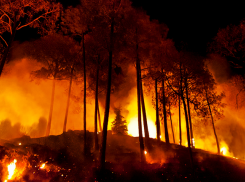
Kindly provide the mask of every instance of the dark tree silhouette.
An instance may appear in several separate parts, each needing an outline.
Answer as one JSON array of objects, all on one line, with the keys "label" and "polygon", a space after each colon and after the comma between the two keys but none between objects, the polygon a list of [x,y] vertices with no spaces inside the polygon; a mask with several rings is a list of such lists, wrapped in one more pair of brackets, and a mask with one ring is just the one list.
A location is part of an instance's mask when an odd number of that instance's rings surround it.
[{"label": "dark tree silhouette", "polygon": [[122,120],[125,118],[121,115],[121,108],[116,108],[115,107],[114,112],[116,115],[116,116],[113,122],[112,123],[112,133],[117,134],[122,134],[126,135],[128,130],[127,127],[126,122],[127,124],[126,120]]}]

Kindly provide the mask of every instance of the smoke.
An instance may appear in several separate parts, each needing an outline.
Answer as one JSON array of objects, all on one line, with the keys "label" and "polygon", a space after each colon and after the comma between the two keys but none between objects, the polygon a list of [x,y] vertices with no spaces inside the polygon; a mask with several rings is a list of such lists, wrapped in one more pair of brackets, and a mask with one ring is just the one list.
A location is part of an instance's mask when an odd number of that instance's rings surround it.
[{"label": "smoke", "polygon": [[19,137],[21,137],[25,134],[21,131],[21,125],[20,123],[16,123],[13,125],[12,125],[10,120],[6,119],[8,120],[1,121],[0,123],[0,127],[1,139],[11,139]]},{"label": "smoke", "polygon": [[245,159],[244,153],[245,153],[244,145],[245,143],[245,126],[244,119],[245,115],[244,110],[244,102],[245,94],[242,90],[243,86],[243,81],[241,77],[235,76],[231,77],[231,72],[228,63],[226,59],[216,55],[210,55],[210,59],[208,61],[208,67],[210,71],[213,75],[217,83],[218,83],[216,91],[219,93],[224,91],[226,97],[221,101],[227,105],[224,109],[224,116],[222,119],[215,121],[215,125],[220,143],[220,148],[227,146],[229,155],[237,157],[241,159]]},{"label": "smoke", "polygon": [[[52,80],[37,80],[31,81],[30,75],[31,71],[39,69],[41,65],[36,61],[25,58],[20,60],[15,60],[6,65],[4,69],[4,73],[0,80],[1,89],[0,94],[1,103],[0,104],[0,121],[8,120],[14,127],[16,123],[19,123],[24,133],[36,137],[44,134],[44,129],[49,115],[51,96],[52,84]],[[63,81],[57,81],[56,84],[55,97],[51,127],[51,134],[55,135],[63,133],[63,125],[65,114],[66,103],[67,103],[68,88],[69,80],[65,80]],[[82,117],[81,109],[81,104],[74,99],[71,99],[67,125],[67,129],[82,129]],[[72,94],[81,97],[81,85],[74,82],[72,88]],[[88,111],[88,121],[93,118],[93,114]],[[93,127],[92,122],[88,122],[88,128],[90,131]],[[91,104],[87,104],[87,110],[93,110]],[[0,133],[0,138],[3,138],[2,133]]]},{"label": "smoke", "polygon": [[221,84],[222,83],[226,82],[231,76],[231,71],[230,66],[227,60],[224,58],[216,54],[210,54],[208,57],[208,59],[206,61],[207,64],[209,69],[213,75],[217,83]]}]

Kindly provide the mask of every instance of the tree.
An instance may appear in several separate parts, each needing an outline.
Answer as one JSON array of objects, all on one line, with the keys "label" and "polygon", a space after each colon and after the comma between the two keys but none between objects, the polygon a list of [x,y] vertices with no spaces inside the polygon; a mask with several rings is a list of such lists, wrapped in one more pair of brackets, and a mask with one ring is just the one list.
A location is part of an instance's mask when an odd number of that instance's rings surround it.
[{"label": "tree", "polygon": [[108,66],[107,70],[107,74],[105,74],[107,77],[107,82],[105,110],[103,127],[102,138],[102,144],[100,152],[100,166],[103,170],[105,166],[105,156],[106,148],[107,134],[107,130],[109,118],[110,102],[110,98],[112,87],[112,68],[114,64],[113,58],[115,61],[115,52],[120,50],[118,45],[119,45],[123,37],[122,34],[122,29],[121,22],[123,19],[124,14],[130,6],[130,2],[126,0],[109,0],[107,1],[97,1],[94,4],[97,10],[96,9],[95,23],[92,28],[92,33],[97,35],[96,38],[98,38],[99,42],[107,51],[108,59],[107,66]]},{"label": "tree", "polygon": [[[75,67],[75,63],[77,63],[76,51],[73,49],[76,49],[74,43],[68,38],[61,35],[55,34],[48,36],[44,37],[39,40],[29,43],[29,46],[32,46],[32,48],[28,50],[27,54],[31,57],[35,59],[43,64],[42,68],[33,72],[32,73],[33,78],[49,79],[53,80],[51,100],[49,115],[47,128],[46,133],[47,137],[50,133],[52,116],[54,100],[55,88],[55,80],[63,80],[68,78],[72,78],[72,75],[74,75]],[[68,98],[67,113],[66,111],[64,126],[64,130],[66,127],[66,123],[68,111],[70,92],[69,90]],[[71,79],[70,80],[70,89],[71,87]]]},{"label": "tree", "polygon": [[127,127],[126,122],[127,124],[126,120],[123,120],[124,117],[121,114],[121,108],[116,108],[115,107],[114,112],[116,115],[116,116],[113,122],[112,123],[112,132],[115,134],[122,134],[126,135],[128,130]]},{"label": "tree", "polygon": [[245,21],[243,20],[242,20],[239,25],[229,25],[225,28],[219,30],[213,40],[209,45],[208,50],[211,53],[217,53],[224,57],[226,57],[229,62],[231,63],[232,67],[236,69],[236,71],[243,74],[244,76],[245,64]]},{"label": "tree", "polygon": [[60,7],[61,8],[59,3],[52,2],[44,0],[15,0],[11,1],[7,0],[1,0],[0,5],[0,38],[5,48],[1,61],[0,68],[0,76],[1,76],[3,68],[5,64],[10,50],[13,42],[15,39],[16,32],[19,30],[29,26],[35,28],[44,29],[40,26],[47,24],[53,28],[54,27],[50,25],[55,25],[55,20],[56,22],[58,15]]},{"label": "tree", "polygon": [[215,127],[215,119],[219,119],[224,116],[223,115],[223,109],[225,106],[225,104],[221,102],[225,95],[223,91],[221,94],[217,94],[216,89],[217,84],[210,73],[206,67],[198,79],[197,83],[199,88],[200,88],[199,92],[194,101],[195,109],[198,110],[198,115],[205,119],[206,120],[210,118],[211,118],[211,121],[217,147],[217,153],[220,154],[220,147],[218,138],[217,133]]}]

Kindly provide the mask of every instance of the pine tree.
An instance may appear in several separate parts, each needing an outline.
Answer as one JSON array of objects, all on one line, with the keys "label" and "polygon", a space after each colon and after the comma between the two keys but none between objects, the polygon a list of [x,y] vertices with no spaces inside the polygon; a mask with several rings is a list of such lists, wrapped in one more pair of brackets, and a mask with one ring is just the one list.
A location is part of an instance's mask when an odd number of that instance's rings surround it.
[{"label": "pine tree", "polygon": [[115,134],[127,134],[128,128],[127,130],[126,120],[123,120],[124,117],[121,114],[121,108],[116,108],[115,107],[114,112],[116,115],[116,116],[113,122],[112,123],[112,132]]}]

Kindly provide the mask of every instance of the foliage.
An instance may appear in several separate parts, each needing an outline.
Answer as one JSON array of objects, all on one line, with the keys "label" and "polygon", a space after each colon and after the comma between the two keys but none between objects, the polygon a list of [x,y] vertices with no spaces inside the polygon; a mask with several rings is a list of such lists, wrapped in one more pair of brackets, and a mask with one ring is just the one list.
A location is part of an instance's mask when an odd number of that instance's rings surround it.
[{"label": "foliage", "polygon": [[112,132],[115,134],[127,134],[127,130],[128,131],[126,123],[127,123],[126,120],[123,120],[124,117],[121,114],[121,108],[116,108],[115,107],[114,112],[116,115],[116,116],[113,122],[112,123]]},{"label": "foliage", "polygon": [[217,53],[227,58],[234,68],[240,68],[245,69],[244,62],[245,64],[245,20],[241,21],[239,25],[229,25],[225,28],[219,30],[217,34],[214,38],[212,43],[209,46],[209,51],[213,53]]}]

